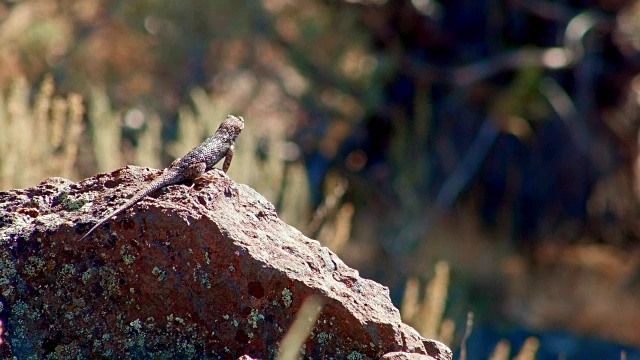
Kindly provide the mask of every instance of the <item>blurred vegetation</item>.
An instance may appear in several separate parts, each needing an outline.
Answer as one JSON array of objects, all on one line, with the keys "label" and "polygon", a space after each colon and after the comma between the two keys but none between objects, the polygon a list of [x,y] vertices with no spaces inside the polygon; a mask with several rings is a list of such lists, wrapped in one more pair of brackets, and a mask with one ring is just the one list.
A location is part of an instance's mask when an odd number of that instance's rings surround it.
[{"label": "blurred vegetation", "polygon": [[[4,136],[0,137],[0,151],[3,155],[0,164],[0,183],[10,185],[32,184],[54,174],[67,177],[73,177],[79,147],[80,137],[83,129],[82,120],[84,109],[81,97],[72,93],[65,97],[54,95],[54,85],[51,77],[46,77],[34,99],[33,104],[29,103],[29,87],[24,77],[17,77],[5,96],[0,96],[0,126],[3,130]],[[37,166],[26,168],[27,164],[39,164]]]},{"label": "blurred vegetation", "polygon": [[[248,121],[229,175],[237,181],[248,184],[273,201],[283,219],[328,246],[365,275],[388,285],[406,320],[426,336],[439,337],[456,348],[463,338],[467,312],[474,311],[476,324],[519,324],[535,331],[558,328],[640,347],[640,338],[634,326],[640,319],[638,238],[640,234],[638,131],[640,127],[640,2],[623,0],[507,1],[362,0],[336,1],[305,0],[219,1],[24,0],[0,2],[0,189],[32,186],[50,175],[79,179],[130,164],[163,168],[212,133],[228,113],[241,115]],[[511,347],[541,355],[573,357],[572,349],[550,350],[543,342],[499,340],[485,347],[492,358],[506,358]],[[419,284],[431,279],[430,285],[422,292]]]}]

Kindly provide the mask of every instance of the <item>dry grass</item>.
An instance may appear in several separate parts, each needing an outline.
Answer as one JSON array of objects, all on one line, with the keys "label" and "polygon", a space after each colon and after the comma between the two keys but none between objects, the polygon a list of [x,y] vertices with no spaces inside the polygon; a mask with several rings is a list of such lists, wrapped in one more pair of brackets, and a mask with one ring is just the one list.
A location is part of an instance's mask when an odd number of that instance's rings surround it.
[{"label": "dry grass", "polygon": [[450,273],[449,264],[443,261],[438,261],[435,266],[434,276],[430,281],[426,289],[425,299],[423,301],[418,316],[418,330],[424,337],[431,338],[437,338],[444,313],[446,304]]},{"label": "dry grass", "polygon": [[103,172],[112,171],[118,168],[123,163],[121,153],[121,144],[122,140],[121,131],[120,114],[113,110],[111,103],[104,88],[92,88],[89,104],[89,111],[88,116],[91,142],[93,149],[93,154],[97,172]]},{"label": "dry grass", "polygon": [[323,202],[315,211],[309,223],[306,227],[306,234],[311,237],[316,238],[324,245],[337,254],[341,253],[349,241],[351,233],[354,208],[351,203],[342,203],[343,198],[347,188],[347,181],[343,178],[334,174],[327,177],[327,186],[326,195]]},{"label": "dry grass", "polygon": [[530,337],[526,339],[519,352],[514,358],[514,360],[535,360],[535,356],[540,345],[539,340],[533,337]]},{"label": "dry grass", "polygon": [[420,288],[420,284],[418,278],[412,277],[407,280],[403,297],[400,310],[402,319],[405,323],[412,324],[418,313],[419,308]]},{"label": "dry grass", "polygon": [[440,325],[440,332],[437,338],[438,340],[448,346],[452,346],[454,344],[455,328],[455,322],[449,318],[445,318]]},{"label": "dry grass", "polygon": [[416,277],[412,277],[407,280],[405,287],[405,291],[401,305],[401,314],[403,321],[415,327],[422,336],[426,338],[438,339],[446,344],[450,344],[455,329],[453,321],[443,321],[446,304],[450,273],[449,266],[445,261],[441,261],[435,264],[434,275],[427,285],[423,298],[420,301],[420,293],[421,291],[419,281]]},{"label": "dry grass", "polygon": [[160,117],[156,114],[150,114],[145,131],[140,135],[137,147],[135,153],[136,157],[135,159],[136,163],[155,168],[162,168],[163,166],[161,159],[162,149],[162,123]]},{"label": "dry grass", "polygon": [[78,155],[78,146],[83,127],[82,120],[84,109],[81,96],[72,93],[65,96],[56,95],[52,78],[48,75],[41,84],[39,90],[35,95],[35,103],[30,103],[30,87],[24,77],[17,77],[8,91],[0,97],[0,127],[6,134],[0,138],[0,188],[19,188],[33,185],[49,176],[75,177],[75,162]]},{"label": "dry grass", "polygon": [[304,343],[311,333],[322,309],[322,302],[320,298],[316,296],[309,296],[304,302],[296,314],[296,318],[280,343],[280,348],[276,360],[293,360],[301,358],[303,354],[301,351]]},{"label": "dry grass", "polygon": [[505,340],[500,340],[496,345],[493,352],[489,358],[489,360],[508,360],[509,358],[511,347],[509,342]]}]

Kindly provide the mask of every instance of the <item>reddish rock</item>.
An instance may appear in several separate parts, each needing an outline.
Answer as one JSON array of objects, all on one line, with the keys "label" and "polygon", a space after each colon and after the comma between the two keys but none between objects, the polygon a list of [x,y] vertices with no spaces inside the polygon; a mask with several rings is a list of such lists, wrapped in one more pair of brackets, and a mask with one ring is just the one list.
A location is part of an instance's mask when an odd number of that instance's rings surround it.
[{"label": "reddish rock", "polygon": [[438,341],[429,339],[424,339],[423,342],[426,351],[428,355],[438,360],[452,360],[453,356],[452,351],[444,344]]},{"label": "reddish rock", "polygon": [[436,359],[428,355],[414,353],[398,352],[391,352],[393,353],[388,353],[384,355],[379,359],[384,360],[434,360]]},{"label": "reddish rock", "polygon": [[389,352],[426,353],[422,340],[414,330],[401,323],[399,314],[390,301],[386,287],[362,278],[326,248],[279,220],[273,206],[251,188],[236,184],[221,172],[215,171],[194,186],[172,185],[145,199],[124,213],[110,220],[82,242],[77,241],[99,218],[127,199],[147,180],[160,172],[136,167],[126,167],[109,174],[102,174],[76,184],[60,178],[51,178],[33,188],[0,193],[0,322],[4,325],[0,337],[0,355],[21,358],[35,356],[131,358],[238,358],[244,355],[254,358],[274,358],[279,343],[295,318],[298,308],[310,294],[321,295],[325,304],[304,348],[304,356],[315,358],[379,358]]}]

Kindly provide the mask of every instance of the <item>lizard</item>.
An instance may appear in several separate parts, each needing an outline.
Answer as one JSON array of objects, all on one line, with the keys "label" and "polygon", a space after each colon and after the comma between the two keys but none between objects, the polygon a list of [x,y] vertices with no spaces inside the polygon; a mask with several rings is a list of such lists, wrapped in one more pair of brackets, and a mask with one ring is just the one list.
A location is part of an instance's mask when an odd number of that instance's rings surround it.
[{"label": "lizard", "polygon": [[121,206],[100,220],[83,236],[78,240],[80,241],[84,239],[100,226],[107,222],[110,218],[125,211],[150,194],[168,185],[176,184],[185,180],[194,180],[211,169],[224,158],[222,169],[226,174],[234,154],[234,147],[235,141],[244,127],[244,118],[229,115],[218,128],[214,134],[210,136],[201,144],[190,151],[184,156],[173,161],[170,166],[163,170],[163,173],[154,179]]}]

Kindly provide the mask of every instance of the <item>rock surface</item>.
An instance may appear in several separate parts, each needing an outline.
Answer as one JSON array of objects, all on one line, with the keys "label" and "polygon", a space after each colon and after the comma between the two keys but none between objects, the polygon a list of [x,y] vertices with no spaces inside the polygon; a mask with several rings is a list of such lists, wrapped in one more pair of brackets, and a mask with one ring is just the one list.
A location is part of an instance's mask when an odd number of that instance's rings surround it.
[{"label": "rock surface", "polygon": [[451,350],[444,344],[438,341],[430,339],[424,339],[423,343],[425,347],[427,354],[432,357],[439,360],[453,360],[453,354]]},{"label": "rock surface", "polygon": [[386,287],[362,278],[326,248],[279,220],[273,206],[251,188],[236,184],[220,171],[214,171],[191,188],[182,184],[169,186],[107,222],[82,242],[77,241],[98,219],[129,198],[145,182],[160,172],[136,167],[126,167],[109,174],[101,174],[76,184],[62,178],[51,178],[33,188],[0,193],[0,321],[4,329],[0,336],[0,354],[4,357],[27,357],[152,358],[272,358],[304,299],[313,294],[320,295],[324,302],[319,318],[302,350],[306,358],[379,358],[390,352],[427,354],[421,338],[413,329],[401,323],[399,314],[390,301]]},{"label": "rock surface", "polygon": [[422,354],[413,353],[397,352],[392,352],[384,355],[379,359],[384,360],[434,360],[434,358],[430,356]]}]

